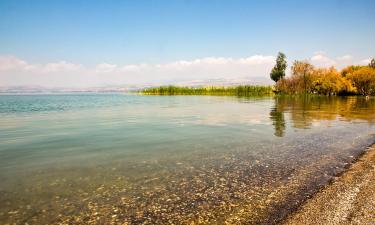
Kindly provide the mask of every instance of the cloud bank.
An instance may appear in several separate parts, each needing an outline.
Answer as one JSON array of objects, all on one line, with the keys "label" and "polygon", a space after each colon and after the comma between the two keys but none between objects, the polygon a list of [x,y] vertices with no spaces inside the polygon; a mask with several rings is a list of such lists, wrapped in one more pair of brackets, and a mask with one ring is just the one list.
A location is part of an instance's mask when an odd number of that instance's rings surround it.
[{"label": "cloud bank", "polygon": [[[168,81],[217,79],[256,78],[260,78],[269,79],[269,72],[272,68],[275,62],[276,56],[254,55],[249,57],[241,58],[209,57],[190,60],[182,60],[160,64],[152,64],[142,63],[138,64],[118,65],[106,62],[89,67],[84,65],[66,61],[53,62],[44,64],[34,64],[18,58],[14,56],[0,56],[0,86],[33,86],[56,87],[88,87],[114,85],[139,84]],[[348,54],[334,58],[329,57],[325,53],[320,51],[315,53],[309,60],[313,65],[320,67],[335,66],[339,68],[349,64],[366,64],[370,59],[361,60],[357,62]],[[293,60],[289,60],[289,65],[291,65]]]},{"label": "cloud bank", "polygon": [[141,64],[119,65],[108,63],[101,63],[92,67],[88,67],[70,62],[63,61],[44,64],[33,64],[13,56],[0,56],[0,75],[1,81],[0,86],[13,86],[34,85],[50,87],[85,87],[128,84],[139,84],[178,80],[201,79],[210,79],[223,78],[228,79],[242,77],[260,77],[265,76],[265,71],[269,71],[272,67],[275,60],[275,56],[269,56],[255,55],[244,58],[234,58],[210,57],[191,60],[182,60],[161,64]]}]

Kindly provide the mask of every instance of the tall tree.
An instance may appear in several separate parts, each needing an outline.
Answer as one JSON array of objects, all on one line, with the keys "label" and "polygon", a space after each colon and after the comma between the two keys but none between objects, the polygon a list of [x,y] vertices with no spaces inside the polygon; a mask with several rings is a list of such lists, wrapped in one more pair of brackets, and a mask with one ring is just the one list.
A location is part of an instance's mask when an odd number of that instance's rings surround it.
[{"label": "tall tree", "polygon": [[287,66],[286,57],[284,53],[280,52],[279,52],[276,60],[276,64],[273,68],[270,74],[271,79],[276,82],[285,77],[285,71]]},{"label": "tall tree", "polygon": [[368,66],[374,68],[375,70],[375,58],[373,58],[369,64]]}]

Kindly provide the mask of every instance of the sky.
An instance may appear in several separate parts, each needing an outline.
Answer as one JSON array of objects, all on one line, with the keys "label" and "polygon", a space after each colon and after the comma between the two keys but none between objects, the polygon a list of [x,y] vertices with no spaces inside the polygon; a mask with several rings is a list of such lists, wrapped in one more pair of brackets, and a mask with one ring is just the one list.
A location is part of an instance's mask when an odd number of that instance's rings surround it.
[{"label": "sky", "polygon": [[308,60],[316,66],[334,66],[340,69],[349,64],[365,64],[375,56],[375,0],[299,0],[226,1],[222,0],[139,0],[135,1],[51,0],[0,0],[0,86],[88,87],[114,85],[137,84],[184,80],[255,78],[269,79],[269,73],[274,63],[276,55],[280,51],[286,54],[290,66],[294,60]]}]

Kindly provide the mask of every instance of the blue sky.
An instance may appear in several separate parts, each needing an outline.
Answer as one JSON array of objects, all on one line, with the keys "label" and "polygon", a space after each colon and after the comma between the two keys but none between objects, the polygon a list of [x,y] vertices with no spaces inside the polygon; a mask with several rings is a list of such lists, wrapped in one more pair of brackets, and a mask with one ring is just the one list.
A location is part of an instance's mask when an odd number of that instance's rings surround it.
[{"label": "blue sky", "polygon": [[0,55],[19,60],[30,65],[64,62],[87,67],[94,67],[101,63],[119,66],[141,64],[165,64],[178,61],[190,61],[212,57],[239,59],[257,55],[266,56],[275,56],[278,51],[282,51],[291,59],[310,59],[315,54],[321,54],[330,59],[348,56],[353,62],[359,62],[375,55],[375,12],[375,1],[349,1],[345,0],[305,1],[226,1],[222,0],[190,1],[89,1],[71,0],[37,1],[0,0]]}]

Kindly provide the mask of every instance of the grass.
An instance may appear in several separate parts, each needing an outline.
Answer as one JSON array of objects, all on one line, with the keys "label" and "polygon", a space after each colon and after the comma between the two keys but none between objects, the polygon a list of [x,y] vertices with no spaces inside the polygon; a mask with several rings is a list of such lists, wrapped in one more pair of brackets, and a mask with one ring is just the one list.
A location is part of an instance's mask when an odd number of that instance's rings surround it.
[{"label": "grass", "polygon": [[139,92],[147,95],[206,95],[239,96],[252,96],[269,95],[273,95],[273,88],[270,86],[256,86],[245,85],[241,86],[217,87],[213,86],[209,87],[186,87],[168,86],[164,86],[152,88],[147,88]]}]

